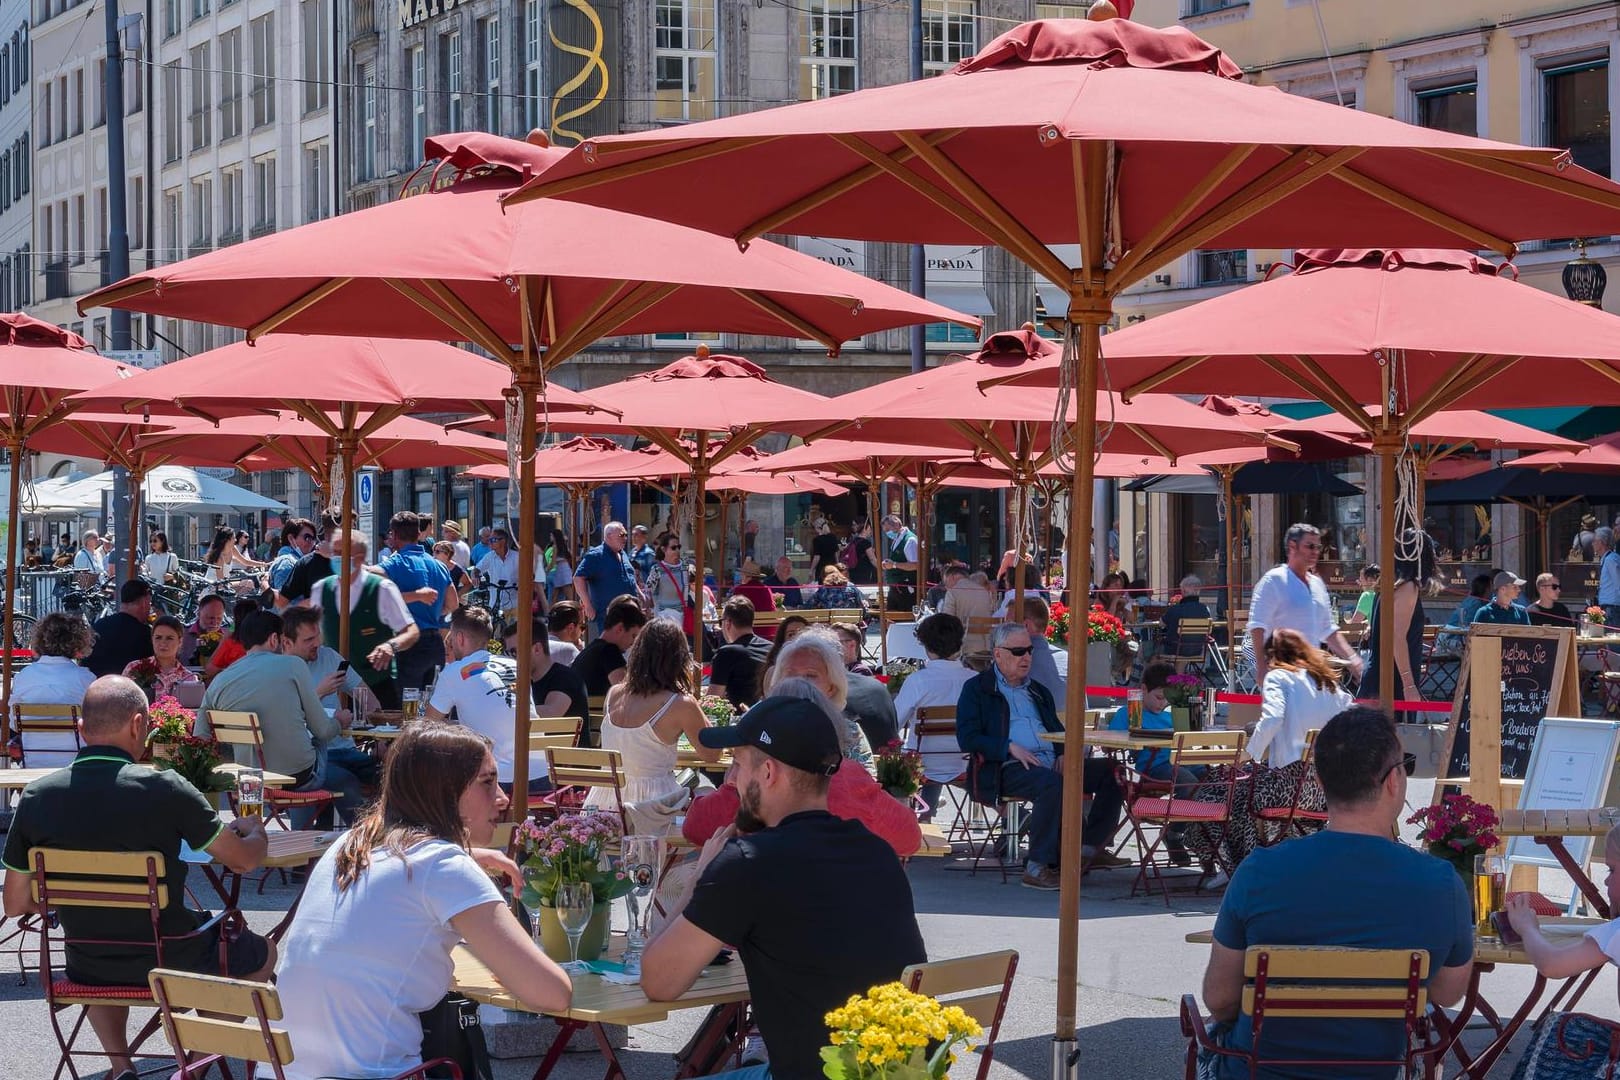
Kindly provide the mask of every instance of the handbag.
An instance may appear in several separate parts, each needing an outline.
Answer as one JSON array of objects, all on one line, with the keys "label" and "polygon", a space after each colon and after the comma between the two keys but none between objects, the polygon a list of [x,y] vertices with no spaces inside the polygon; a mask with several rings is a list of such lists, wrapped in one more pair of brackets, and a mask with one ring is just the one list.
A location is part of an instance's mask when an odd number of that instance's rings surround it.
[{"label": "handbag", "polygon": [[[423,1062],[446,1059],[458,1065],[463,1080],[493,1080],[491,1062],[476,1003],[452,990],[433,1008],[418,1015],[423,1031],[421,1054]],[[444,1065],[427,1070],[427,1077],[445,1078],[453,1075]]]},{"label": "handbag", "polygon": [[1614,1024],[1584,1013],[1548,1013],[1536,1027],[1512,1075],[1512,1080],[1591,1080],[1596,1077],[1615,1077],[1620,1056],[1620,1031]]}]

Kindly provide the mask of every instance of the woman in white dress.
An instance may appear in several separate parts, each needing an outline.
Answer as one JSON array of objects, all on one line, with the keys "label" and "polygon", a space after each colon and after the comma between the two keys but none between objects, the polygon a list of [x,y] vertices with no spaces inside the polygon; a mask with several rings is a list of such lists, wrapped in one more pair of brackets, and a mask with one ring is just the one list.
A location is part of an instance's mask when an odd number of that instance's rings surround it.
[{"label": "woman in white dress", "polygon": [[[687,791],[676,779],[677,742],[683,734],[703,761],[717,762],[720,752],[701,746],[698,735],[709,724],[693,693],[690,652],[680,627],[666,620],[653,619],[643,627],[628,655],[625,681],[611,689],[605,701],[601,735],[601,748],[620,752],[624,782],[621,797],[637,831],[674,831],[674,813],[685,806]],[[585,805],[599,809],[616,808],[611,790],[593,787]]]},{"label": "woman in white dress", "polygon": [[[209,582],[221,582],[229,580],[232,573],[241,570],[262,570],[265,565],[245,555],[238,546],[236,530],[222,526],[217,531],[204,560],[206,564],[205,580]],[[255,578],[240,578],[232,585],[240,596],[257,591],[262,587]]]}]

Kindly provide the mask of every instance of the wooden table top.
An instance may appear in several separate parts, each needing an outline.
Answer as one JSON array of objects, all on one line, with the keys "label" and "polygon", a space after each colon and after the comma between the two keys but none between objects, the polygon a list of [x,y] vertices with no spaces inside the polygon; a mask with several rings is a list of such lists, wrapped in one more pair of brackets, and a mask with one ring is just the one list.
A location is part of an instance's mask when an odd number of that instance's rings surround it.
[{"label": "wooden table top", "polygon": [[267,854],[261,866],[266,867],[301,867],[320,857],[338,839],[344,834],[342,830],[332,831],[297,830],[292,831],[278,830],[267,832],[269,845]]},{"label": "wooden table top", "polygon": [[[1173,747],[1173,738],[1134,735],[1126,731],[1087,728],[1083,734],[1084,746],[1106,749],[1132,750],[1155,749],[1169,749]],[[1038,735],[1041,740],[1059,745],[1066,745],[1066,732],[1043,732]]]},{"label": "wooden table top", "polygon": [[952,853],[952,844],[947,840],[944,832],[938,824],[931,822],[919,823],[922,839],[922,845],[911,857],[946,857]]},{"label": "wooden table top", "polygon": [[1594,637],[1577,636],[1576,642],[1578,647],[1604,647],[1615,648],[1620,647],[1620,634]]},{"label": "wooden table top", "polygon": [[342,734],[356,739],[369,739],[377,741],[389,741],[396,740],[404,734],[405,728],[398,726],[388,726],[384,727],[342,729]]},{"label": "wooden table top", "polygon": [[[34,781],[56,772],[58,768],[12,768],[0,770],[0,791],[21,790]],[[293,777],[266,770],[263,775],[266,785],[272,787],[285,787],[293,785]],[[243,766],[233,763],[227,763],[216,767],[215,772],[230,775],[234,775],[242,770]],[[151,763],[140,763],[149,767]]]},{"label": "wooden table top", "polygon": [[[1567,917],[1550,918],[1542,917],[1539,922],[1543,933],[1556,944],[1566,943],[1595,926],[1606,925],[1602,919]],[[1522,946],[1506,946],[1495,940],[1481,941],[1476,937],[1474,963],[1530,965],[1530,961]],[[1185,940],[1191,944],[1209,945],[1213,942],[1212,929],[1186,933]]]},{"label": "wooden table top", "polygon": [[696,750],[686,745],[682,744],[677,746],[677,766],[681,768],[690,768],[705,771],[723,771],[729,769],[733,761],[732,755],[729,750],[721,750],[719,759],[714,762],[706,761],[697,754]]},{"label": "wooden table top", "polygon": [[[662,1021],[675,1011],[745,1001],[750,996],[742,963],[735,959],[729,964],[707,966],[688,992],[672,1003],[650,1001],[639,985],[612,984],[599,975],[587,974],[573,976],[573,1001],[563,1017],[579,1021],[631,1025]],[[464,945],[457,946],[452,955],[454,967],[452,988],[479,1002],[516,1010],[533,1012],[504,989],[485,965]]]},{"label": "wooden table top", "polygon": [[1605,836],[1620,820],[1620,808],[1589,808],[1585,809],[1553,809],[1535,810],[1505,809],[1499,812],[1500,823],[1496,831],[1501,836]]}]

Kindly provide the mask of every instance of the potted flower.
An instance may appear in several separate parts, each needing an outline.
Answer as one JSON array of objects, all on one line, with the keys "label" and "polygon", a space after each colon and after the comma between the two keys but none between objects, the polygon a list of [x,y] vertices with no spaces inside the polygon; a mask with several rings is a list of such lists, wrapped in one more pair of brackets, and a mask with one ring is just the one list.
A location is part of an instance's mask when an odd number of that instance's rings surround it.
[{"label": "potted flower", "polygon": [[564,814],[542,825],[526,818],[516,829],[518,859],[524,875],[523,903],[535,913],[544,952],[559,962],[570,959],[569,943],[554,909],[558,886],[564,882],[583,882],[591,885],[595,911],[580,940],[578,959],[589,960],[599,957],[607,942],[610,926],[610,902],[630,891],[631,884],[612,863],[623,835],[618,815],[605,813]]},{"label": "potted flower", "polygon": [[1418,837],[1430,853],[1451,863],[1467,884],[1472,885],[1474,857],[1487,853],[1498,845],[1500,837],[1494,832],[1500,821],[1494,808],[1462,794],[1446,794],[1440,802],[1420,809],[1407,819],[1407,823],[1423,826]]},{"label": "potted flower", "polygon": [[214,653],[220,646],[224,638],[223,632],[218,631],[199,632],[196,636],[196,647],[192,663],[196,666],[205,668]]},{"label": "potted flower", "polygon": [[909,991],[900,982],[874,986],[864,997],[852,996],[845,1005],[826,1014],[824,1020],[831,1032],[830,1045],[822,1048],[823,1074],[831,1080],[942,1080],[956,1059],[956,1047],[982,1034],[981,1026],[957,1006],[942,1005],[936,999]]},{"label": "potted flower", "polygon": [[1067,646],[1070,627],[1069,607],[1061,602],[1054,602],[1050,607],[1046,636],[1049,643],[1054,646]]},{"label": "potted flower", "polygon": [[1169,676],[1165,688],[1165,696],[1171,709],[1174,730],[1198,730],[1201,726],[1198,716],[1200,705],[1199,695],[1202,681],[1199,676],[1189,673],[1182,673]]},{"label": "potted flower", "polygon": [[1606,631],[1605,623],[1606,619],[1606,613],[1603,607],[1594,604],[1587,607],[1582,614],[1580,633],[1581,637],[1602,637]]},{"label": "potted flower", "polygon": [[915,658],[892,658],[884,666],[881,678],[892,697],[898,695],[905,681],[909,676],[922,668],[924,662]]},{"label": "potted flower", "polygon": [[703,694],[699,701],[700,709],[712,724],[717,727],[728,727],[734,722],[737,714],[736,708],[729,699],[721,695],[711,694]]},{"label": "potted flower", "polygon": [[213,737],[193,735],[195,717],[193,711],[183,708],[173,696],[163,696],[148,710],[152,726],[147,738],[154,764],[159,768],[177,772],[199,791],[205,794],[229,790],[235,785],[230,775],[214,772],[223,760],[223,748]]},{"label": "potted flower", "polygon": [[899,740],[892,740],[874,754],[874,765],[877,782],[893,797],[909,804],[912,798],[920,789],[924,779],[922,758],[918,751],[905,749]]}]

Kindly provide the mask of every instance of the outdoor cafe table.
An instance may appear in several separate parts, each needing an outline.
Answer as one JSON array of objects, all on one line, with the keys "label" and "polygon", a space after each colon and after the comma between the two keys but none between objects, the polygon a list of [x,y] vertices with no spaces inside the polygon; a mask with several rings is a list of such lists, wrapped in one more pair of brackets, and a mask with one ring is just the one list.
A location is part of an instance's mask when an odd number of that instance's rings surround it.
[{"label": "outdoor cafe table", "polygon": [[[1522,946],[1507,946],[1494,939],[1483,941],[1476,939],[1472,972],[1468,987],[1455,1015],[1448,1017],[1437,1008],[1433,1016],[1444,1040],[1450,1040],[1464,1029],[1477,1008],[1498,1033],[1477,1056],[1468,1056],[1458,1036],[1449,1049],[1464,1067],[1458,1079],[1483,1080],[1487,1077],[1545,991],[1547,979],[1538,972],[1530,991],[1519,1008],[1505,1025],[1479,994],[1480,976],[1493,970],[1496,964],[1530,965],[1530,961]],[[1604,919],[1544,918],[1539,921],[1543,932],[1556,942],[1566,942],[1595,926],[1603,925]],[[1548,1011],[1575,1004],[1600,969],[1568,979],[1548,1006]],[[1212,929],[1189,932],[1184,939],[1191,944],[1207,945],[1213,942]],[[1565,995],[1580,982],[1575,994],[1565,1002]]]},{"label": "outdoor cafe table", "polygon": [[[12,768],[0,770],[0,791],[20,791],[34,781],[56,772],[58,768]],[[282,787],[291,786],[295,780],[290,776],[265,770],[264,775],[265,785],[272,787]],[[216,767],[214,771],[233,776],[244,767],[234,763],[227,763]]]},{"label": "outdoor cafe table", "polygon": [[[1082,737],[1086,748],[1097,748],[1106,750],[1133,751],[1151,749],[1170,749],[1173,745],[1173,738],[1137,735],[1113,729],[1087,729]],[[1066,745],[1066,732],[1043,732],[1038,735],[1041,740],[1061,746]]]},{"label": "outdoor cafe table", "polygon": [[[707,966],[689,990],[675,1001],[651,1001],[637,984],[618,984],[594,974],[574,975],[572,1000],[566,1012],[548,1014],[558,1021],[559,1031],[533,1074],[533,1080],[546,1080],[575,1031],[590,1029],[608,1066],[603,1080],[625,1080],[626,1075],[602,1024],[631,1025],[663,1021],[673,1012],[693,1008],[713,1008],[689,1047],[675,1074],[677,1080],[696,1075],[700,1062],[725,1059],[711,1054],[733,1041],[727,1030],[743,1031],[742,1017],[749,999],[747,981],[741,962]],[[479,1002],[518,1011],[534,1011],[507,992],[484,964],[463,945],[454,950],[452,988]],[[613,954],[622,948],[622,939],[615,936]]]}]

